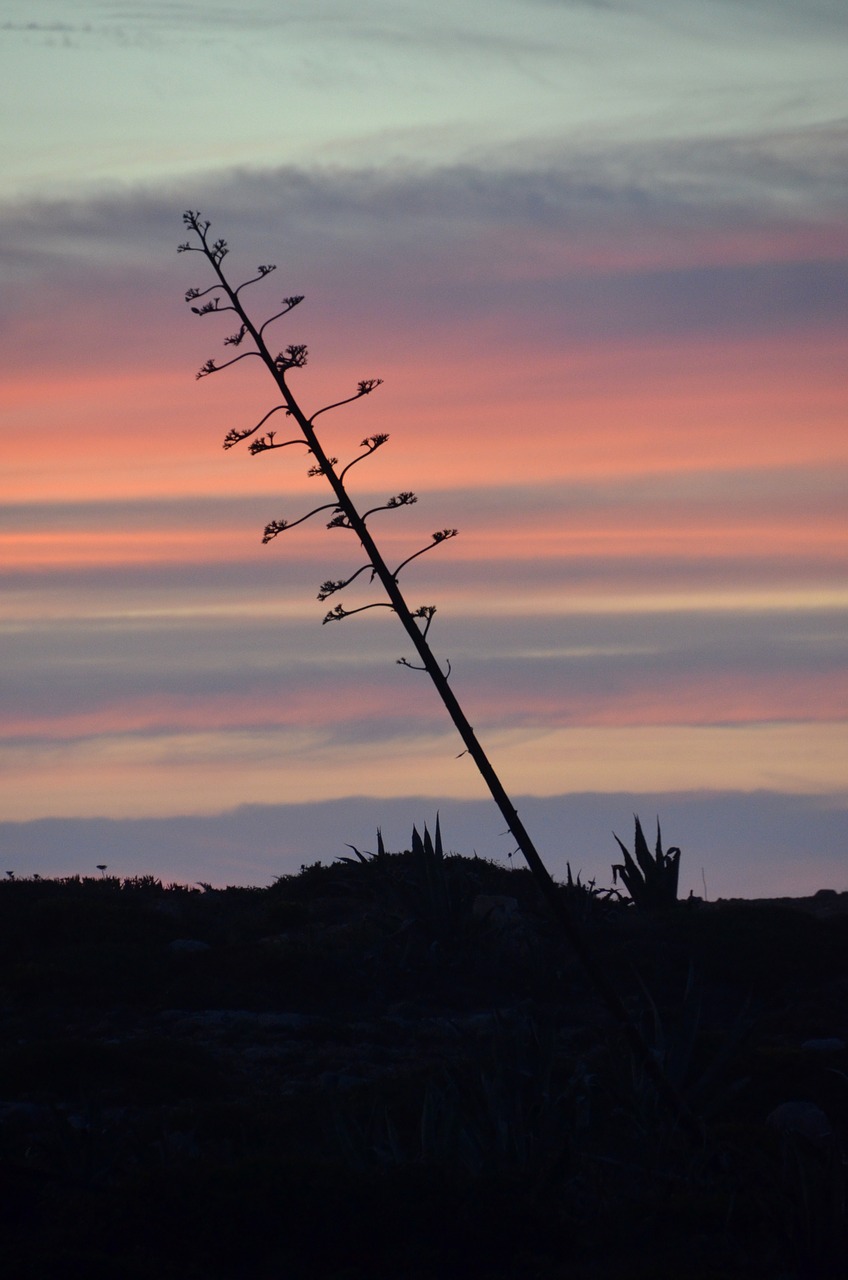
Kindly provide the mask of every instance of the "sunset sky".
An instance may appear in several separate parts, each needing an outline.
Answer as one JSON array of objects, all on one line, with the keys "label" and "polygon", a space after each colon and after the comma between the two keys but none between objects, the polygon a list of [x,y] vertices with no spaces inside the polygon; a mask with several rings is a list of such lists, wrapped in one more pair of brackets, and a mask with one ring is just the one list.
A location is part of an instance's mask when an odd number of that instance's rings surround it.
[{"label": "sunset sky", "polygon": [[[401,560],[446,526],[460,536],[412,564],[400,580],[412,605],[436,603],[432,647],[452,664],[452,684],[555,875],[570,864],[608,884],[615,832],[630,838],[634,811],[682,849],[683,890],[724,896],[848,889],[848,577],[848,179],[848,21],[843,0],[360,0],[126,3],[6,0],[0,30],[4,187],[0,203],[3,471],[0,834],[8,866],[19,874],[89,872],[101,860],[118,874],[252,884],[372,842],[378,825],[396,849],[439,808],[450,847],[503,860],[513,847],[426,678],[399,665],[406,637],[385,609],[323,627],[317,587],[361,564],[350,535],[315,521],[261,546],[264,524],[330,500],[296,448],[258,457],[220,447],[227,430],[251,427],[278,401],[257,361],[195,381],[207,357],[226,358],[227,319],[191,315],[184,292],[213,283],[200,256],[178,254],[184,208],[200,209],[231,245],[227,265],[237,283],[268,262],[278,270],[246,295],[260,321],[292,293],[306,301],[272,331],[273,348],[306,341],[310,364],[290,379],[308,412],[352,393],[359,378],[384,378],[375,395],[321,419],[327,450],[346,460],[366,434],[390,432],[390,443],[351,476],[367,507],[414,489],[418,505],[373,519],[388,559]],[[376,598],[364,585],[344,593],[349,608]]]}]

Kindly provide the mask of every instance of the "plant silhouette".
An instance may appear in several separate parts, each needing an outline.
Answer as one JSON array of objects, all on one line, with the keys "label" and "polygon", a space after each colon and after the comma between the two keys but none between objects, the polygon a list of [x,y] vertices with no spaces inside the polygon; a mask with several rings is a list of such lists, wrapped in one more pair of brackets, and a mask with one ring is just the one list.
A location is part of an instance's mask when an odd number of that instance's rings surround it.
[{"label": "plant silhouette", "polygon": [[667,910],[674,907],[677,901],[680,849],[675,846],[663,852],[660,826],[658,821],[655,853],[651,855],[639,818],[635,816],[634,858],[619,837],[613,833],[623,855],[624,863],[612,865],[614,882],[620,877],[633,902],[640,910],[647,911]]},{"label": "plant silhouette", "polygon": [[[366,562],[347,578],[323,582],[317,597],[323,602],[364,574],[381,585],[386,598],[350,609],[339,603],[323,617],[326,624],[378,607],[395,612],[416,652],[419,664],[400,659],[402,665],[426,672],[501,813],[548,906],[561,925],[594,988],[618,1023],[673,1113],[686,1119],[683,1104],[660,1070],[584,932],[545,865],[450,685],[450,666],[445,671],[430,647],[428,636],[436,610],[435,605],[409,606],[399,586],[399,574],[415,559],[457,535],[456,528],[437,530],[427,544],[390,568],[372,534],[369,522],[374,514],[414,504],[418,500],[413,492],[402,492],[361,513],[345,483],[352,468],[368,458],[389,440],[385,433],[368,436],[360,444],[361,451],[342,465],[324,450],[314,425],[320,416],[371,394],[383,381],[372,377],[359,382],[354,393],[307,415],[289,385],[289,374],[307,363],[307,346],[292,343],[275,355],[264,339],[267,329],[303,302],[303,295],[285,296],[279,310],[259,324],[246,311],[240,295],[277,269],[271,264],[258,265],[255,275],[234,286],[221,266],[229,251],[226,239],[210,240],[210,222],[198,212],[188,210],[182,220],[194,238],[180,245],[178,251],[200,253],[211,267],[217,282],[204,289],[190,288],[184,296],[197,316],[234,314],[237,327],[223,343],[238,350],[248,339],[251,346],[219,364],[212,357],[201,366],[196,378],[211,376],[245,359],[258,358],[275,383],[281,399],[255,426],[226,434],[224,449],[248,440],[251,455],[300,445],[312,459],[308,474],[325,478],[332,492],[332,501],[318,505],[299,518],[274,520],[264,529],[263,544],[317,515],[329,513],[327,528],[348,530],[356,535]],[[294,438],[280,439],[266,425],[276,413],[293,422],[300,433]]]}]

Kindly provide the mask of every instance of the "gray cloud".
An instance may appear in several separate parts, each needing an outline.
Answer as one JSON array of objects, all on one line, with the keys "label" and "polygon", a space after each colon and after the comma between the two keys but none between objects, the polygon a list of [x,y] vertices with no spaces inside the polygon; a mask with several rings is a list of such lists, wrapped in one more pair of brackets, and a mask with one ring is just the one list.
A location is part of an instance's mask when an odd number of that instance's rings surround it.
[{"label": "gray cloud", "polygon": [[[393,621],[357,625],[357,619],[325,629],[315,622],[249,617],[51,621],[4,636],[7,671],[14,672],[0,703],[7,718],[104,715],[103,724],[71,736],[174,732],[197,721],[221,724],[223,732],[275,723],[301,722],[306,705],[312,722],[338,741],[388,741],[412,721],[423,730],[439,731],[445,719],[434,698],[394,665],[407,646]],[[448,609],[433,631],[436,650],[451,659],[457,693],[490,725],[586,723],[622,715],[646,723],[689,719],[693,692],[699,720],[704,723],[833,717],[845,712],[846,610],[797,608],[757,612],[749,607],[739,612],[699,611],[504,618],[465,617]],[[123,729],[127,719],[147,714],[148,727]]]},{"label": "gray cloud", "polygon": [[664,233],[669,245],[678,231],[791,227],[811,216],[844,218],[847,204],[843,178],[848,145],[844,124],[776,132],[766,136],[711,138],[596,146],[525,139],[512,156],[503,150],[472,163],[448,165],[396,164],[391,167],[240,169],[214,174],[187,174],[180,183],[131,187],[83,198],[7,202],[0,213],[5,248],[2,260],[8,267],[21,260],[86,270],[93,261],[156,269],[152,248],[168,252],[157,271],[173,273],[172,251],[180,235],[179,217],[185,205],[199,206],[240,252],[264,262],[270,253],[337,276],[367,265],[368,270],[425,265],[439,251],[475,241],[482,229],[523,228],[562,234],[565,243],[608,245],[607,234],[626,231],[629,246],[639,246],[643,233]]},{"label": "gray cloud", "polygon": [[[848,296],[848,271],[835,253],[847,222],[844,176],[848,145],[845,129],[823,129],[773,137],[583,150],[529,144],[520,162],[499,157],[453,167],[243,171],[186,177],[179,187],[137,187],[87,199],[21,202],[0,206],[0,270],[7,285],[0,309],[0,331],[11,366],[86,369],[111,361],[192,372],[220,344],[216,326],[191,324],[181,294],[203,277],[202,262],[175,254],[185,205],[200,206],[213,220],[215,232],[230,238],[235,277],[249,275],[256,262],[277,261],[279,273],[255,295],[258,310],[290,292],[305,292],[308,306],[288,323],[284,333],[312,343],[319,370],[332,362],[378,361],[382,372],[422,343],[435,361],[448,334],[454,357],[498,346],[518,353],[609,340],[674,342],[691,337],[813,332],[839,322]],[[736,244],[730,260],[721,260],[728,238]]]},{"label": "gray cloud", "polygon": [[[655,522],[658,511],[670,523],[710,515],[717,523],[741,514],[805,519],[824,514],[839,516],[843,513],[844,485],[841,477],[830,465],[701,469],[669,475],[665,472],[545,482],[421,489],[414,517],[417,524],[445,520],[451,513],[472,529],[504,525],[513,528],[548,525],[562,519],[597,514],[627,526],[646,516]],[[228,496],[184,495],[166,498],[8,503],[0,507],[0,530],[33,531],[92,531],[176,529],[261,526],[267,511],[310,509],[310,495],[283,489],[273,496],[263,493]],[[361,502],[368,507],[387,499],[388,491],[358,485]],[[384,531],[398,537],[398,528],[385,516]],[[317,517],[313,526],[319,538],[327,518]],[[406,525],[401,536],[416,536]],[[325,497],[316,489],[316,505]]]},{"label": "gray cloud", "polygon": [[[557,281],[528,283],[522,286],[509,282],[493,283],[477,292],[472,309],[483,314],[504,313],[510,305],[525,315],[522,338],[548,343],[553,332],[563,341],[621,340],[640,331],[662,338],[674,338],[684,333],[691,336],[790,332],[805,328],[831,325],[843,317],[848,299],[848,263],[794,263],[620,272],[614,275],[567,276]],[[452,314],[462,313],[462,301],[451,288],[445,290]]]},{"label": "gray cloud", "polygon": [[[466,617],[461,593],[474,591],[474,613],[479,612],[481,592],[489,592],[489,612],[498,617],[502,602],[525,600],[529,592],[546,588],[549,598],[560,597],[563,607],[557,616],[568,615],[568,591],[582,594],[674,592],[691,596],[705,590],[747,590],[840,589],[845,585],[842,559],[825,559],[816,553],[712,555],[708,549],[696,555],[573,555],[557,560],[511,559],[507,553],[492,560],[461,558],[458,553],[411,570],[403,585],[410,596],[436,593],[446,613]],[[181,606],[212,616],[236,600],[245,614],[263,611],[270,601],[277,601],[281,610],[294,602],[308,606],[324,578],[355,567],[355,557],[334,556],[330,553],[275,560],[152,566],[137,565],[0,572],[0,586],[9,591],[37,593],[42,602],[51,597],[51,613],[93,612],[126,613],[128,606],[155,615]],[[313,617],[319,623],[326,608],[315,600]],[[17,606],[26,614],[24,600]]]}]

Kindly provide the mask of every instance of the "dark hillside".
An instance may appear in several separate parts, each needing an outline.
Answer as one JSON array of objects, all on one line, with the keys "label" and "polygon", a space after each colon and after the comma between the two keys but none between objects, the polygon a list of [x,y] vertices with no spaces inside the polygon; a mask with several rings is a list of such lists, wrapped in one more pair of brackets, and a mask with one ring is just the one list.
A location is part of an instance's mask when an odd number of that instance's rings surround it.
[{"label": "dark hillside", "polygon": [[652,916],[580,885],[562,886],[659,1059],[706,1125],[704,1141],[695,1145],[667,1115],[540,905],[530,874],[470,858],[422,859],[419,850],[311,866],[266,888],[191,889],[144,879],[7,880],[0,885],[0,1210],[7,1274],[26,1280],[160,1278],[164,1280],[449,1280],[453,1277],[626,1280],[829,1279],[845,1274],[848,1121],[848,895],[823,894],[801,902],[684,903]]}]

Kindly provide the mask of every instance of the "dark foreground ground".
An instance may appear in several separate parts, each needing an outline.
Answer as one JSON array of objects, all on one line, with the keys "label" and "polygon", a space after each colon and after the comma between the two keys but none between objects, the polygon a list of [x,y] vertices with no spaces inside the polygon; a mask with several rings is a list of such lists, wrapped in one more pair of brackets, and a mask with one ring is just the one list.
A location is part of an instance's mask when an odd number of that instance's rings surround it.
[{"label": "dark foreground ground", "polygon": [[538,903],[529,874],[466,858],[424,859],[409,853],[303,869],[265,889],[192,890],[147,880],[5,881],[0,887],[0,1265],[11,1280],[422,1280],[720,1280],[835,1280],[846,1275],[848,1107],[848,893],[792,902],[686,904],[653,918],[577,887],[563,888],[655,1054],[705,1126],[696,1142],[659,1107],[651,1083]]}]

